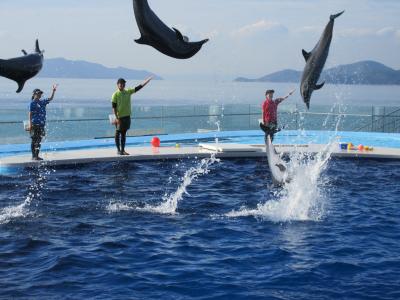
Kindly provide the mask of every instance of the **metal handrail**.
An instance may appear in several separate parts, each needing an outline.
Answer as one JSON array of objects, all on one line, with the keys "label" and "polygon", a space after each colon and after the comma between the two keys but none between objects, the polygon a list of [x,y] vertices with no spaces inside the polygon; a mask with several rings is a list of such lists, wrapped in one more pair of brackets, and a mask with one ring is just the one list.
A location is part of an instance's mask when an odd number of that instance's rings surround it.
[{"label": "metal handrail", "polygon": [[[400,112],[400,108],[395,110],[390,113],[381,115],[373,115],[375,114],[370,115],[371,117],[375,116],[379,118],[374,120],[369,124],[367,124],[353,130],[358,131],[360,131],[368,127],[378,123],[380,121],[385,120],[386,117],[392,117],[392,115],[398,112]],[[395,117],[397,117],[396,115]]]},{"label": "metal handrail", "polygon": [[[220,117],[222,114],[200,114],[198,115],[165,115],[159,116],[137,117],[133,117],[130,119],[139,120],[159,119],[176,118],[185,118],[208,117]],[[367,117],[371,117],[371,115],[363,114],[357,114],[335,113],[331,113],[305,112],[296,111],[292,112],[282,112],[279,114],[294,114],[321,115],[346,116]],[[46,122],[84,122],[105,121],[109,120],[106,118],[94,118],[90,119],[50,119]],[[254,113],[248,112],[250,113],[223,113],[223,116],[260,116],[262,113]],[[12,120],[14,121],[0,121],[0,124],[18,124],[23,121],[18,121]]]}]

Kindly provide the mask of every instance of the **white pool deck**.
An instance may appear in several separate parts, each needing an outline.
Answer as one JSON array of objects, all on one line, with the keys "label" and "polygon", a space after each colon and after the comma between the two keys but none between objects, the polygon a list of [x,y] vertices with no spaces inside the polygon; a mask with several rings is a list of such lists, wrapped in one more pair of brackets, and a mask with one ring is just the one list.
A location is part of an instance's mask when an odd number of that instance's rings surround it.
[{"label": "white pool deck", "polygon": [[[68,165],[98,162],[131,161],[156,160],[181,159],[188,158],[202,158],[209,157],[214,152],[218,158],[232,158],[261,157],[266,156],[265,146],[261,144],[257,145],[253,145],[225,143],[201,143],[197,146],[165,147],[156,148],[150,147],[130,147],[125,150],[131,155],[127,156],[117,155],[115,148],[98,148],[78,150],[60,151],[45,151],[41,153],[44,161],[32,161],[30,154],[17,155],[0,158],[0,167],[28,167],[41,164],[52,165]],[[400,159],[400,148],[388,148],[374,147],[373,151],[345,150],[341,150],[338,144],[332,146],[332,156],[337,157],[360,158]],[[312,154],[319,153],[325,150],[326,145],[312,144],[301,145],[285,144],[276,144],[275,147],[278,153],[282,153],[300,152]]]}]

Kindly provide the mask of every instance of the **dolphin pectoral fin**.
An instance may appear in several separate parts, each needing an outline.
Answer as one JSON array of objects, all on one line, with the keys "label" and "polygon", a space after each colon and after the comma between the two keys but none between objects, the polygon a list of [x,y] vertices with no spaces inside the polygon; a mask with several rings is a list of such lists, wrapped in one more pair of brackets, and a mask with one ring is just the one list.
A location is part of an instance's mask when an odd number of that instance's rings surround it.
[{"label": "dolphin pectoral fin", "polygon": [[305,60],[307,62],[309,58],[311,55],[312,54],[308,52],[303,49],[302,48],[302,53]]},{"label": "dolphin pectoral fin", "polygon": [[282,164],[275,164],[276,168],[277,166],[281,172],[285,172],[286,171],[286,167]]},{"label": "dolphin pectoral fin", "polygon": [[189,42],[189,38],[187,36],[183,36],[183,40],[186,42]]},{"label": "dolphin pectoral fin", "polygon": [[148,44],[148,43],[147,39],[142,36],[138,39],[135,39],[135,42],[139,44]]},{"label": "dolphin pectoral fin", "polygon": [[17,88],[16,93],[20,93],[22,90],[26,81],[24,80],[22,81],[17,82],[18,86],[18,90]]},{"label": "dolphin pectoral fin", "polygon": [[173,27],[174,32],[175,31],[177,39],[181,41],[185,41],[183,36],[179,30]]},{"label": "dolphin pectoral fin", "polygon": [[324,80],[324,82],[320,84],[316,84],[314,90],[318,90],[322,88],[324,86],[325,82]]},{"label": "dolphin pectoral fin", "polygon": [[27,55],[27,52],[23,49],[20,51],[25,55]]}]

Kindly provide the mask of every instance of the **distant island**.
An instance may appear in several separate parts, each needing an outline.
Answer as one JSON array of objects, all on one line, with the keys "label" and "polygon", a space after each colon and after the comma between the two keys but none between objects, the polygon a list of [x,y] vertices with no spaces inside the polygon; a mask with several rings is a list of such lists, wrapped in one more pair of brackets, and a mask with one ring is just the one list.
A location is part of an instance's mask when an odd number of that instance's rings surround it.
[{"label": "distant island", "polygon": [[163,80],[160,76],[145,70],[137,70],[120,67],[114,68],[109,68],[100,64],[79,60],[78,61],[68,60],[64,58],[53,58],[51,59],[45,59],[42,69],[38,75],[38,77],[51,78],[71,78],[94,79],[113,79],[121,77],[128,79],[141,80],[153,74],[154,79]]},{"label": "distant island", "polygon": [[[319,82],[326,81],[326,83],[337,84],[354,84],[377,85],[400,85],[400,70],[395,70],[380,63],[373,61],[361,61],[352,64],[342,65],[325,70],[321,75]],[[302,71],[299,71],[288,69],[269,74],[257,79],[252,79],[241,77],[234,79],[238,82],[290,82],[299,83],[302,75]]]}]

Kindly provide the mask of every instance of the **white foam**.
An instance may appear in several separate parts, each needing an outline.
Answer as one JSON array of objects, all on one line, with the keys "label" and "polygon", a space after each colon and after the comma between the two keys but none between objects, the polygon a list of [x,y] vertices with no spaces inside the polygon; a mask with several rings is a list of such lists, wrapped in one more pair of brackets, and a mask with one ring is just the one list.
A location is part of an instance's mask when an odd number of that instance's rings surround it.
[{"label": "white foam", "polygon": [[106,208],[106,210],[110,213],[114,213],[124,211],[128,211],[133,210],[136,208],[125,203],[119,202],[110,202]]}]

